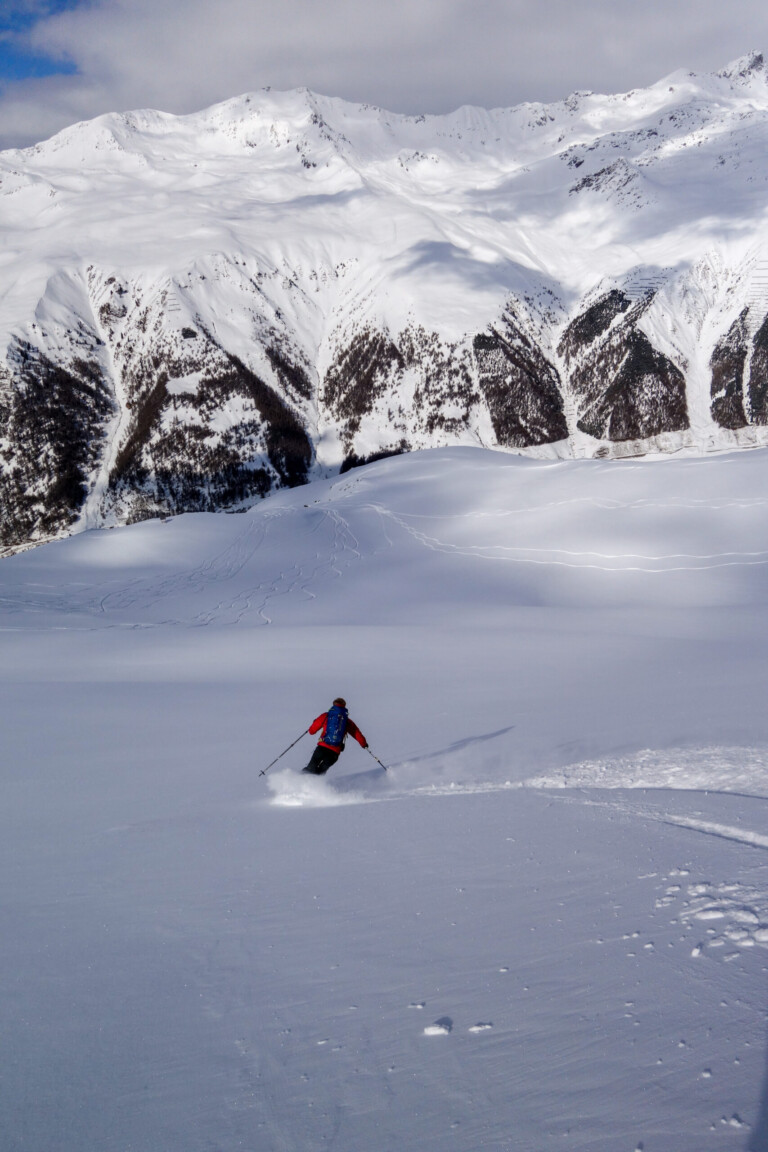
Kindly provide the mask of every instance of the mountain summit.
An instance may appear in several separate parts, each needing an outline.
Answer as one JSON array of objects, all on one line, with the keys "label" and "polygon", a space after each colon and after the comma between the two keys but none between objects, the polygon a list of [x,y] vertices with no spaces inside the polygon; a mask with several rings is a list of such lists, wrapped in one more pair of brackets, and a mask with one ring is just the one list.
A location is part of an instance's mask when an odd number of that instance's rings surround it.
[{"label": "mountain summit", "polygon": [[5,240],[0,289],[0,544],[12,547],[83,528],[193,510],[236,508],[278,486],[295,485],[380,455],[439,445],[473,444],[543,456],[613,457],[672,451],[700,452],[768,443],[768,84],[764,57],[755,53],[710,76],[678,72],[651,87],[614,96],[578,92],[561,102],[492,110],[464,107],[449,115],[408,117],[303,91],[251,93],[186,117],[143,110],[77,124],[33,148],[0,153],[0,226]]}]

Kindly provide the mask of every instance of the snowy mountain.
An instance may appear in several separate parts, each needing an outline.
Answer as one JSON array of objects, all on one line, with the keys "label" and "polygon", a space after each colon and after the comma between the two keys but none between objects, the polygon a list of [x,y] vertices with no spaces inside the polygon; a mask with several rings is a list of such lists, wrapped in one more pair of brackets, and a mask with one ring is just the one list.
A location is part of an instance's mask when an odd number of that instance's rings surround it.
[{"label": "snowy mountain", "polygon": [[675,74],[646,90],[609,96],[578,92],[561,103],[491,110],[467,107],[445,116],[402,116],[301,91],[252,93],[185,117],[142,111],[77,124],[34,148],[0,153],[0,224],[4,240],[0,294],[0,544],[10,547],[83,528],[194,510],[237,508],[276,487],[292,486],[377,456],[428,447],[474,445],[552,457],[632,456],[650,452],[701,452],[768,443],[768,77],[757,53],[714,75]]}]

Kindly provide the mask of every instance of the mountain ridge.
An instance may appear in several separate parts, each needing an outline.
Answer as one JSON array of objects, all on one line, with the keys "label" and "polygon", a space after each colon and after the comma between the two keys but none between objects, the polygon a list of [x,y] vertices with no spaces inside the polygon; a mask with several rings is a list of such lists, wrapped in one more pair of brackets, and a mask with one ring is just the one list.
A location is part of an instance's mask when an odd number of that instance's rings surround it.
[{"label": "mountain ridge", "polygon": [[194,510],[235,509],[267,493],[389,453],[434,446],[472,444],[535,455],[623,457],[653,452],[704,452],[768,444],[768,255],[766,231],[768,88],[764,58],[754,52],[715,74],[675,73],[647,89],[616,95],[577,93],[555,104],[487,110],[465,106],[445,116],[406,116],[301,90],[245,94],[186,117],[151,111],[113,113],[72,126],[37,146],[0,153],[0,226],[6,240],[0,303],[0,544],[8,548],[90,527]]}]

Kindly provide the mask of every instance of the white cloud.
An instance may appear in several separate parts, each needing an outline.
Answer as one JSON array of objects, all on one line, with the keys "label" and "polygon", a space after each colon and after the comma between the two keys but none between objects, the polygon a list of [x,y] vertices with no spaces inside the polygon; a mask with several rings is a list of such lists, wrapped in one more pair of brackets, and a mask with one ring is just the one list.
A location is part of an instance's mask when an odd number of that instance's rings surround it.
[{"label": "white cloud", "polygon": [[508,105],[525,100],[554,100],[577,88],[616,91],[649,83],[678,67],[712,70],[768,40],[768,13],[758,0],[735,0],[727,7],[709,0],[539,0],[323,0],[145,0],[100,0],[41,19],[28,36],[33,48],[73,62],[77,75],[8,84],[0,97],[0,141],[28,144],[75,120],[107,111],[152,106],[175,112],[189,111],[268,83],[280,89],[305,85],[323,93],[380,104],[398,111],[445,111],[464,103]]}]

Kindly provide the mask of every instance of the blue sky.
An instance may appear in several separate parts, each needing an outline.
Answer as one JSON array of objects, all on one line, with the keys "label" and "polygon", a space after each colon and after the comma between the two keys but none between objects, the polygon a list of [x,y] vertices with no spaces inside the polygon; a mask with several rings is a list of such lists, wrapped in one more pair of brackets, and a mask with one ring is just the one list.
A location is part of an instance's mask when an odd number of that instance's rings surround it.
[{"label": "blue sky", "polygon": [[26,35],[39,22],[55,14],[77,6],[79,0],[52,0],[47,4],[17,3],[5,2],[0,12],[0,84],[32,78],[39,78],[55,74],[70,75],[77,70],[73,62],[51,56],[35,50],[29,46]]},{"label": "blue sky", "polygon": [[676,70],[715,71],[753,50],[768,50],[768,5],[759,0],[611,0],[387,0],[227,0],[0,0],[0,147],[29,145],[76,121],[108,112],[152,107],[175,113],[191,112],[227,98],[268,85],[282,89],[306,86],[318,92],[409,113],[441,113],[469,103],[492,107],[561,99],[576,90],[620,92],[654,83]]}]

